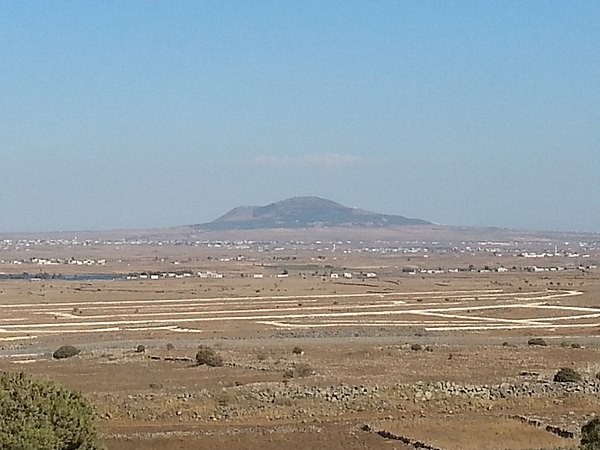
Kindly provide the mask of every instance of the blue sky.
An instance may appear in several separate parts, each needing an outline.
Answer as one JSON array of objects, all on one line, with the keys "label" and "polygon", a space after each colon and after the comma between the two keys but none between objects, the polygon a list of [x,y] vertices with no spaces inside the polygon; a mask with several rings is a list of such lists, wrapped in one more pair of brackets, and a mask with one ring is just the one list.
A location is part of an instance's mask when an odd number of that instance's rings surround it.
[{"label": "blue sky", "polygon": [[427,219],[438,223],[568,231],[600,231],[600,2],[594,1],[266,1],[0,1],[0,232],[131,228],[171,226],[209,221],[235,206],[263,204],[298,195],[319,195],[351,206]]}]

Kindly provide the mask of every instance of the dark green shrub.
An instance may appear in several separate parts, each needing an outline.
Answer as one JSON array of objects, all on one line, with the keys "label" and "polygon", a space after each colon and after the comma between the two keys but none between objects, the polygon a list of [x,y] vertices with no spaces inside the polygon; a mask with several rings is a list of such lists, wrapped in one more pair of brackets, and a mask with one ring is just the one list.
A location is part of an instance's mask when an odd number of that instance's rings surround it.
[{"label": "dark green shrub", "polygon": [[578,382],[582,380],[581,375],[572,368],[561,368],[554,376],[554,382]]},{"label": "dark green shrub", "polygon": [[31,450],[45,449],[68,450],[92,450],[101,448],[97,443],[97,434],[94,423],[95,415],[93,408],[87,400],[78,392],[73,392],[49,382],[34,379],[22,373],[1,373],[0,378],[0,449]]},{"label": "dark green shrub", "polygon": [[303,355],[304,353],[303,349],[301,347],[297,346],[296,346],[292,349],[292,353],[296,355]]},{"label": "dark green shrub", "polygon": [[547,346],[547,344],[544,339],[540,338],[532,338],[527,341],[528,345],[533,346]]},{"label": "dark green shrub", "polygon": [[146,350],[145,346],[140,344],[140,345],[137,346],[135,351],[138,353],[144,353]]},{"label": "dark green shrub", "polygon": [[411,348],[412,351],[419,351],[423,350],[423,348],[421,344],[415,343],[416,344],[412,344],[410,348]]},{"label": "dark green shrub", "polygon": [[580,450],[600,450],[600,418],[595,417],[583,426],[581,430]]},{"label": "dark green shrub", "polygon": [[196,355],[196,363],[199,365],[206,365],[212,367],[218,367],[224,365],[221,356],[216,353],[213,349],[207,346],[200,346]]},{"label": "dark green shrub", "polygon": [[175,348],[173,344],[172,343],[168,343],[166,346],[166,349],[170,351],[174,349]]},{"label": "dark green shrub", "polygon": [[75,356],[80,353],[80,350],[79,350],[73,346],[69,345],[64,345],[57,349],[53,354],[53,358],[57,359],[61,359],[68,358]]}]

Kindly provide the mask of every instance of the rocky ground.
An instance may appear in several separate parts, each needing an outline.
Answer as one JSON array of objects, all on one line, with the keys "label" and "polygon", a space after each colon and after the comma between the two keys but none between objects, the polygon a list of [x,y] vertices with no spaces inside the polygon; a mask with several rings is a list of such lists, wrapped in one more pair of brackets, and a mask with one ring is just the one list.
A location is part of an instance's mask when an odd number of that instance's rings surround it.
[{"label": "rocky ground", "polygon": [[[144,448],[159,450],[210,448],[271,449],[330,448],[334,449],[425,448],[449,450],[511,449],[516,450],[576,448],[580,426],[600,411],[600,327],[592,323],[585,328],[529,329],[459,332],[427,332],[422,326],[392,327],[380,326],[277,329],[254,321],[205,323],[196,333],[149,327],[144,330],[62,334],[60,327],[45,336],[3,341],[0,347],[0,370],[23,370],[84,392],[97,407],[100,427],[109,450]],[[112,301],[155,298],[164,302],[175,296],[203,295],[182,284],[150,291],[146,285],[122,293],[120,285],[83,286],[79,291],[60,285],[40,293],[40,320],[60,322],[62,316],[51,317],[44,308],[53,301]],[[520,280],[503,278],[437,283],[419,279],[403,290],[435,291],[441,289],[488,289],[495,283],[516,284]],[[600,282],[587,280],[581,296],[551,302],[596,307]],[[199,345],[211,346],[223,359],[222,367],[196,366],[194,357]],[[65,306],[61,314],[83,321],[95,314],[100,317],[114,313],[91,308]],[[15,290],[5,289],[1,299],[29,303],[33,294],[30,285],[15,284]],[[304,294],[317,285],[322,293],[360,288],[322,283],[297,287],[279,282],[277,289],[302,289]],[[60,361],[52,359],[52,351],[61,343],[71,343],[83,350],[78,356]],[[565,366],[582,374],[580,382],[566,383],[552,381],[555,373]],[[521,283],[524,290],[536,283],[535,291],[548,281],[540,279]],[[300,301],[287,299],[282,308],[303,308]],[[545,346],[528,345],[532,337],[543,338]],[[170,314],[168,305],[154,312],[161,318]],[[341,308],[331,298],[322,310]],[[20,323],[21,317],[6,317],[8,325]],[[124,317],[139,315],[130,307]],[[427,299],[417,298],[415,304],[427,303]],[[146,351],[134,351],[142,344]],[[180,309],[189,314],[187,304]],[[277,309],[277,303],[265,307]]]}]

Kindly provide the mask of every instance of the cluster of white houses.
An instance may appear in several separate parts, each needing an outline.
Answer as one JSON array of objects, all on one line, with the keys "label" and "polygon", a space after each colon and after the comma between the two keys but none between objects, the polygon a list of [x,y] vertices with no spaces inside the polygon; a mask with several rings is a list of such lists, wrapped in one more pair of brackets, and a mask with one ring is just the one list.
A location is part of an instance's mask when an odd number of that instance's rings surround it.
[{"label": "cluster of white houses", "polygon": [[[227,277],[224,273],[213,271],[202,271],[194,272],[190,270],[183,270],[175,272],[163,272],[155,271],[151,272],[131,273],[124,277],[128,280],[156,280],[173,278],[176,279],[196,277],[204,279],[221,279]],[[290,273],[286,270],[282,272],[269,274],[257,273],[247,274],[233,273],[226,275],[229,277],[245,277],[257,279],[262,279],[266,277],[285,278],[290,277]],[[351,272],[346,272],[340,273],[332,272],[327,275],[316,273],[312,276],[330,277],[332,279],[340,279],[338,278],[351,279],[356,275]],[[361,278],[377,278],[376,272],[362,272],[359,274]],[[301,272],[297,276],[305,276]]]},{"label": "cluster of white houses", "polygon": [[588,258],[591,256],[588,254],[580,254],[576,252],[566,252],[563,254],[556,254],[545,252],[540,253],[530,252],[524,252],[518,255],[519,257],[528,258],[542,258],[559,257],[557,256],[572,258]]},{"label": "cluster of white houses", "polygon": [[46,266],[51,265],[66,265],[89,266],[106,266],[106,259],[81,259],[71,258],[67,259],[57,258],[44,258],[32,257],[34,258],[18,259],[8,261],[0,260],[0,264],[25,265],[29,264]]}]

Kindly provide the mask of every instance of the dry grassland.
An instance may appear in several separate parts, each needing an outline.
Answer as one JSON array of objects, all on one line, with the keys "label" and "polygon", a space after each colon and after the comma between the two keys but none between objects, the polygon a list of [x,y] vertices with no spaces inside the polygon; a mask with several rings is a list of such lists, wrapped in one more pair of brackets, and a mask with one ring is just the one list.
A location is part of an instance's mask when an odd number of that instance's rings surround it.
[{"label": "dry grassland", "polygon": [[[598,271],[533,274],[463,273],[431,276],[391,274],[391,269],[411,261],[391,261],[386,255],[349,255],[326,262],[333,271],[375,269],[379,278],[339,280],[310,274],[321,269],[307,253],[296,252],[288,278],[275,277],[283,265],[244,261],[221,262],[222,250],[198,251],[174,246],[156,253],[143,249],[116,256],[111,248],[102,273],[123,273],[146,270],[170,270],[175,259],[194,271],[205,269],[210,255],[212,269],[229,271],[224,279],[175,279],[103,281],[1,281],[0,286],[0,370],[23,370],[83,391],[97,405],[101,428],[109,449],[287,448],[402,449],[414,447],[376,434],[381,429],[447,450],[576,448],[578,437],[561,437],[515,418],[521,416],[576,433],[582,424],[600,409],[600,383],[595,378],[600,369],[600,280]],[[223,367],[196,366],[192,360],[200,344],[212,346],[224,359]],[[559,367],[573,367],[586,378],[581,389],[551,382]],[[67,360],[52,360],[51,353],[62,344],[76,345],[83,353]],[[431,267],[473,263],[471,258],[458,262],[442,256],[427,262]],[[549,344],[543,348],[526,344],[530,337],[541,337]],[[264,272],[260,280],[240,274]],[[135,352],[137,345],[145,345],[145,352]],[[16,271],[7,265],[0,272]]]}]

